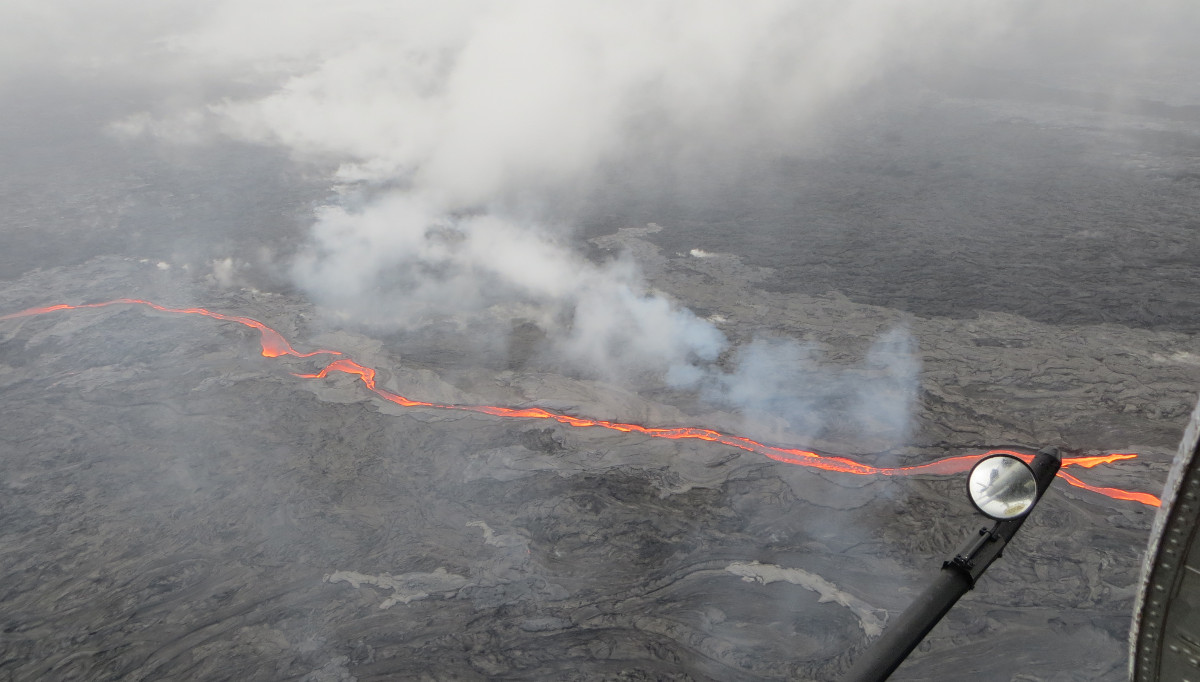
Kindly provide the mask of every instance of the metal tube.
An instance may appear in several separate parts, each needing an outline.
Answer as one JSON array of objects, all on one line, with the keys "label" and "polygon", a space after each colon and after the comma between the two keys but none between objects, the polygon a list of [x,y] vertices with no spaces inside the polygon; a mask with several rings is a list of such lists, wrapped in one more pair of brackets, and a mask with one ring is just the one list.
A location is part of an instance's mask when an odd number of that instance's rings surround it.
[{"label": "metal tube", "polygon": [[859,657],[843,678],[843,682],[876,682],[886,679],[952,607],[972,586],[971,577],[955,566],[948,566],[940,570],[934,580],[893,623],[889,624],[882,634],[863,655]]}]

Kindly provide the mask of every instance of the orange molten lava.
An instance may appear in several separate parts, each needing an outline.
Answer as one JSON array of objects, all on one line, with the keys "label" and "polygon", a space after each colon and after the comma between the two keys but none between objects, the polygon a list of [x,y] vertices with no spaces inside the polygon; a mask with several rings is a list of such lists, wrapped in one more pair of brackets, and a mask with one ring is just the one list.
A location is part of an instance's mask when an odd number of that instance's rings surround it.
[{"label": "orange molten lava", "polygon": [[[746,438],[695,427],[663,428],[577,417],[548,411],[541,408],[510,408],[486,405],[449,405],[414,400],[377,387],[375,377],[376,371],[332,350],[318,350],[300,354],[275,330],[254,319],[217,313],[201,308],[173,308],[138,299],[123,298],[105,302],[76,305],[63,304],[29,309],[0,317],[5,320],[39,315],[57,311],[104,307],[116,304],[140,304],[165,313],[202,315],[219,320],[235,322],[259,331],[263,356],[272,358],[284,356],[303,358],[324,354],[339,356],[315,374],[293,374],[300,378],[323,379],[335,372],[357,375],[366,388],[387,401],[406,407],[417,407],[474,412],[505,418],[546,419],[574,427],[598,427],[626,433],[636,433],[655,438],[708,441],[759,454],[780,462],[849,474],[895,476],[922,474],[946,475],[966,472],[979,459],[990,454],[1009,453],[1030,461],[1033,455],[1004,450],[994,450],[978,455],[953,456],[914,466],[898,467],[879,467],[838,456],[825,455],[810,451],[768,445]],[[1161,505],[1160,499],[1151,494],[1089,485],[1062,471],[1058,475],[1071,485],[1115,499],[1134,501],[1156,507]],[[1100,456],[1063,458],[1063,467],[1076,466],[1086,468],[1136,458],[1133,453],[1114,453]]]},{"label": "orange molten lava", "polygon": [[340,351],[318,350],[307,353],[299,353],[289,344],[279,332],[254,319],[217,313],[201,308],[172,308],[139,299],[120,298],[115,300],[97,303],[74,305],[62,304],[37,308],[32,308],[16,313],[0,316],[0,320],[5,320],[38,315],[61,310],[72,310],[88,308],[99,308],[117,304],[140,304],[162,312],[200,315],[219,320],[235,322],[259,330],[261,338],[262,355],[271,358],[287,355],[301,358],[324,354],[341,355]]}]

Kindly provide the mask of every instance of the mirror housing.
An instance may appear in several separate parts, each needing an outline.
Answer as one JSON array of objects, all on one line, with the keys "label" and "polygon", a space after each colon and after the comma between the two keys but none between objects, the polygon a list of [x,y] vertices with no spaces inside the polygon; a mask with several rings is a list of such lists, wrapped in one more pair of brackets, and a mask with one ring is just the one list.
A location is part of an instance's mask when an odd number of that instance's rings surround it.
[{"label": "mirror housing", "polygon": [[973,504],[979,511],[993,520],[1002,521],[1020,518],[1031,511],[1039,496],[1039,483],[1032,468],[1019,458],[1009,454],[994,454],[979,460],[970,471],[968,478],[968,494]]}]

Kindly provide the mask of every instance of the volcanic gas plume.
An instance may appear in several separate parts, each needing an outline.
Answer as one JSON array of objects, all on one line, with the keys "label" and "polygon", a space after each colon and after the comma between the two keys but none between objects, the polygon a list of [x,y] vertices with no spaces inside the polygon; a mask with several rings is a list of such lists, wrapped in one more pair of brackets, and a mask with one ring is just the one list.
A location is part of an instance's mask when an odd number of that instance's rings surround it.
[{"label": "volcanic gas plume", "polygon": [[[118,304],[141,305],[166,313],[204,316],[221,321],[235,322],[259,331],[263,357],[271,358],[291,357],[306,358],[324,355],[335,356],[319,372],[293,375],[305,379],[323,379],[334,373],[355,374],[366,388],[384,400],[406,407],[474,412],[504,418],[550,420],[573,427],[595,427],[671,440],[703,440],[759,454],[778,462],[842,473],[871,476],[904,476],[916,474],[950,475],[965,472],[981,457],[998,452],[1008,452],[1029,461],[1032,455],[1004,450],[994,450],[980,454],[948,457],[913,466],[895,467],[879,467],[846,457],[793,448],[769,445],[747,438],[698,427],[656,427],[578,417],[537,408],[515,408],[492,405],[464,405],[442,404],[412,399],[379,387],[376,382],[376,369],[359,363],[336,350],[320,349],[304,353],[299,352],[276,330],[252,318],[215,312],[202,308],[175,308],[139,299],[123,298],[102,302],[76,305],[62,304],[32,308],[2,316],[0,320],[9,320],[63,311],[105,307]],[[1132,501],[1156,507],[1161,505],[1160,499],[1148,493],[1090,485],[1070,474],[1060,472],[1059,476],[1071,485],[1115,499]],[[1063,467],[1087,468],[1137,458],[1135,453],[1112,453],[1107,455],[1064,458]]]}]

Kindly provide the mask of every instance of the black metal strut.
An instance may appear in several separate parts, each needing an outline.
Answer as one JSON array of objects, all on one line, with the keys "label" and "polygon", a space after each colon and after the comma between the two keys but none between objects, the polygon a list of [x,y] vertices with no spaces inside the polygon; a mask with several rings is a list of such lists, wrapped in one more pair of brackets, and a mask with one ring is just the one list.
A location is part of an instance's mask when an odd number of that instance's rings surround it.
[{"label": "black metal strut", "polygon": [[[880,637],[857,659],[843,678],[842,682],[879,682],[887,679],[961,597],[974,587],[977,580],[992,563],[1001,556],[1004,548],[1023,524],[1028,514],[1015,519],[999,521],[990,529],[983,528],[950,560],[945,561],[933,581],[894,622],[889,624]],[[1054,478],[1062,462],[1058,448],[1050,447],[1040,451],[1030,464],[1037,481],[1039,500]]]}]

